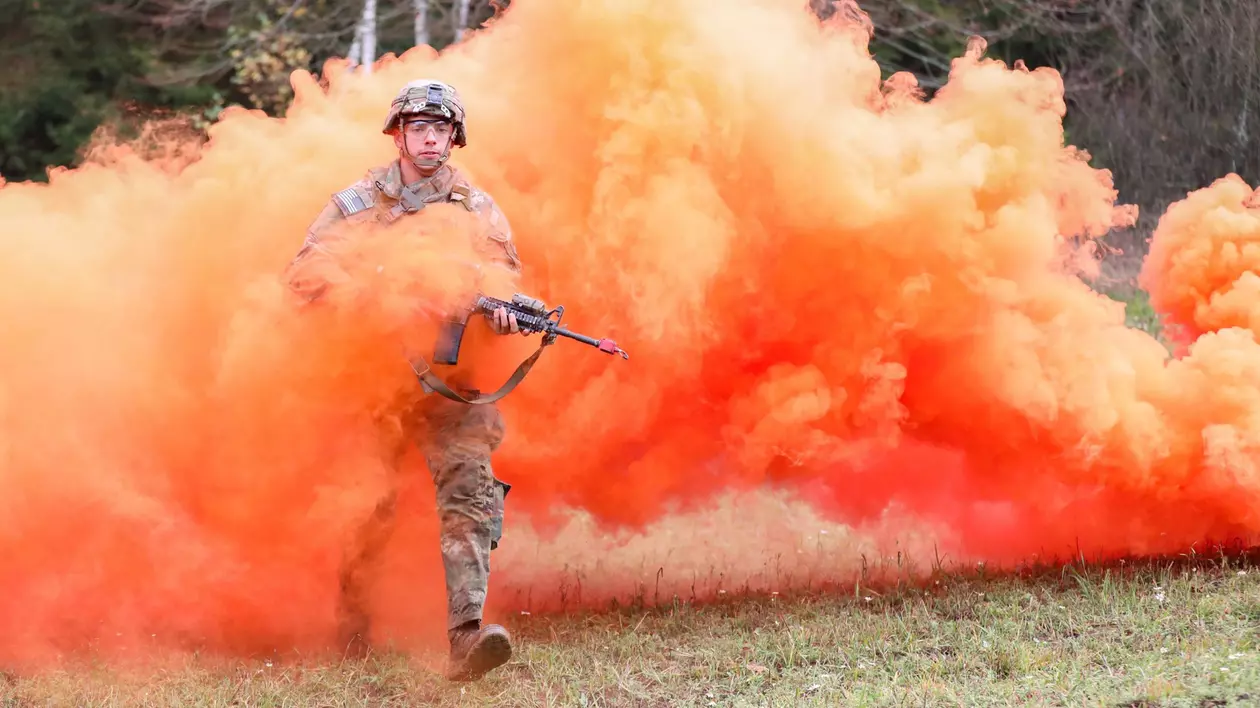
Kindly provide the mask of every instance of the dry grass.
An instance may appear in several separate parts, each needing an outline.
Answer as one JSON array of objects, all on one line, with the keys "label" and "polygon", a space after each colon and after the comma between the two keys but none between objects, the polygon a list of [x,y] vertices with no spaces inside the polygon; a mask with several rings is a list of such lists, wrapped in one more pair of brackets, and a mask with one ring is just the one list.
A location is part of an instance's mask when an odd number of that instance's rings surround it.
[{"label": "dry grass", "polygon": [[996,576],[982,567],[950,572],[939,569],[926,580],[835,589],[828,595],[732,598],[709,605],[678,604],[649,610],[566,617],[519,616],[512,625],[519,649],[514,661],[480,684],[452,685],[439,678],[441,656],[384,656],[337,664],[244,662],[225,667],[197,658],[143,678],[127,678],[120,670],[99,666],[28,677],[9,676],[1,685],[0,706],[772,706],[903,705],[1222,706],[1260,703],[1260,554],[1199,557],[1031,568]]}]

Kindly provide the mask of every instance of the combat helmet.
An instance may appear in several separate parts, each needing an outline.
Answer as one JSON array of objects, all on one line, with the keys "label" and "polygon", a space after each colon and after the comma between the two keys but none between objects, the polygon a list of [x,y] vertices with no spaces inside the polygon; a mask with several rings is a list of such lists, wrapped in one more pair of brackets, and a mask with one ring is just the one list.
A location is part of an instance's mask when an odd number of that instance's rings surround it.
[{"label": "combat helmet", "polygon": [[463,148],[466,144],[465,113],[461,98],[455,88],[444,82],[431,79],[420,79],[406,83],[393,100],[383,128],[385,134],[392,135],[397,131],[403,118],[412,115],[431,115],[449,119],[454,127],[453,144]]}]

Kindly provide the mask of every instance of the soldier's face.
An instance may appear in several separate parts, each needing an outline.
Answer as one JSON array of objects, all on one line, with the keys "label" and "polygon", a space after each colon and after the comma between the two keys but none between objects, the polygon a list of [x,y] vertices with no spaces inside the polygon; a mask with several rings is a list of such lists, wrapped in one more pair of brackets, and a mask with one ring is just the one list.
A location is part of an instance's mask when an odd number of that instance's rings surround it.
[{"label": "soldier's face", "polygon": [[414,159],[423,160],[439,160],[451,146],[454,132],[454,124],[441,119],[429,117],[409,118],[401,130],[394,137],[395,144],[402,153]]}]

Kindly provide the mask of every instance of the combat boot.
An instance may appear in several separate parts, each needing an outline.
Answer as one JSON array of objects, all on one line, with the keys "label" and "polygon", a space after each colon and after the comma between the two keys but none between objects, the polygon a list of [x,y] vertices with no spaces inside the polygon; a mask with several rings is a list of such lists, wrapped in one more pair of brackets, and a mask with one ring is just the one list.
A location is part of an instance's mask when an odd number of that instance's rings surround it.
[{"label": "combat boot", "polygon": [[453,681],[476,681],[495,668],[505,663],[511,658],[512,650],[509,633],[503,626],[492,624],[481,628],[477,622],[450,631],[451,652],[447,678]]}]

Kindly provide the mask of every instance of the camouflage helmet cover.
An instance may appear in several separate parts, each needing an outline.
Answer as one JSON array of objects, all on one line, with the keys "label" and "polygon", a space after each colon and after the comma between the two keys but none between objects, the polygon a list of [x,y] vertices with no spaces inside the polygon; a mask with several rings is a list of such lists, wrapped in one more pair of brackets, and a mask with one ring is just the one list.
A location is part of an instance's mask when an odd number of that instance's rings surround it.
[{"label": "camouflage helmet cover", "polygon": [[466,145],[465,111],[459,94],[450,84],[430,79],[421,79],[409,82],[402,87],[392,102],[383,129],[384,134],[392,134],[398,129],[402,119],[406,116],[417,115],[429,115],[449,119],[455,127],[453,144],[462,147]]}]

